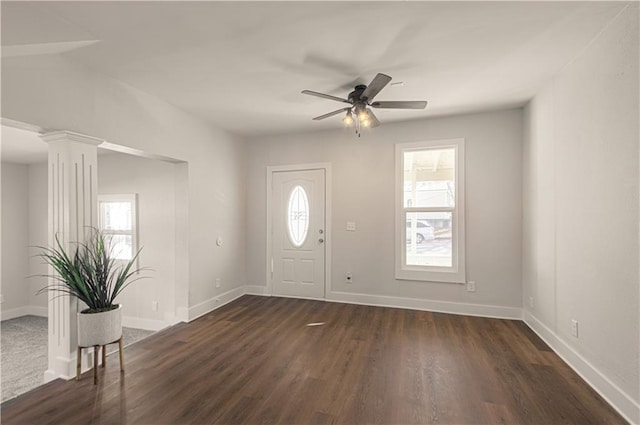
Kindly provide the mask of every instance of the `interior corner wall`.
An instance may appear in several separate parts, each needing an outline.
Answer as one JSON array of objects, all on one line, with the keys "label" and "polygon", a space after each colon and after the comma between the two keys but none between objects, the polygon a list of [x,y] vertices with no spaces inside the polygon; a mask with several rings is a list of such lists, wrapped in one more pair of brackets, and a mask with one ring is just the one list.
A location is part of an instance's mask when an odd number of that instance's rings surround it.
[{"label": "interior corner wall", "polygon": [[[638,3],[631,3],[574,61],[544,87],[525,110],[525,137],[523,160],[524,223],[523,268],[525,319],[561,356],[633,423],[640,422],[639,213],[639,50]],[[578,336],[571,335],[571,320],[578,320]]]},{"label": "interior corner wall", "polygon": [[[330,189],[332,208],[331,258],[332,264],[331,284],[327,299],[503,317],[521,317],[521,214],[522,109],[500,111],[396,123],[386,123],[357,138],[350,129],[254,138],[248,140],[247,193],[247,257],[248,282],[253,291],[265,290],[267,281],[266,236],[266,166],[326,162],[331,163],[333,184]],[[395,218],[395,143],[460,138],[466,138],[465,147],[467,278],[476,281],[477,292],[467,292],[465,285],[395,279],[394,226]],[[356,232],[348,232],[345,227],[347,221],[356,222]],[[345,283],[345,272],[353,273],[353,283]]]},{"label": "interior corner wall", "polygon": [[[123,305],[123,325],[131,327],[157,330],[172,322],[165,318],[175,316],[174,294],[173,294],[175,271],[176,237],[175,230],[176,224],[175,207],[174,164],[164,161],[148,159],[120,153],[98,155],[98,195],[117,194],[137,194],[137,228],[138,246],[141,250],[138,266],[149,270],[140,273],[144,278],[130,284],[116,300]],[[157,302],[157,310],[153,310],[153,302]]]},{"label": "interior corner wall", "polygon": [[2,188],[1,192],[2,212],[2,233],[1,237],[2,249],[1,293],[3,300],[1,306],[1,319],[4,320],[28,314],[29,289],[28,240],[28,169],[27,165],[3,162],[1,166],[1,178]]},{"label": "interior corner wall", "polygon": [[[49,129],[64,129],[101,138],[110,143],[135,149],[150,154],[156,154],[188,163],[188,276],[185,301],[183,318],[189,318],[243,292],[245,283],[245,146],[244,141],[216,128],[155,97],[67,60],[62,54],[4,58],[2,62],[2,113],[3,117]],[[225,243],[219,247],[215,243],[219,235]],[[221,288],[215,288],[215,278],[221,278]]]}]

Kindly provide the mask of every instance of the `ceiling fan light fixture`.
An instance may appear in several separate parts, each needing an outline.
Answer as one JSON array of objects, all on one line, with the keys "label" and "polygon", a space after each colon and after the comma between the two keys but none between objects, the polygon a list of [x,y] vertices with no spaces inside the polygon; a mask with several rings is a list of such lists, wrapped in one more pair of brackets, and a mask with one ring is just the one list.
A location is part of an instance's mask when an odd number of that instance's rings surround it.
[{"label": "ceiling fan light fixture", "polygon": [[349,109],[346,113],[345,117],[343,119],[343,123],[347,126],[351,126],[354,124],[354,120],[350,110]]},{"label": "ceiling fan light fixture", "polygon": [[[349,106],[313,118],[313,120],[322,120],[339,114],[346,110],[346,114],[342,120],[345,125],[349,127],[355,127],[355,133],[360,136],[360,128],[373,128],[377,127],[381,124],[373,110],[378,108],[387,109],[423,109],[427,106],[427,101],[374,101],[374,99],[381,90],[391,82],[391,77],[382,73],[378,73],[368,86],[362,84],[356,85],[353,91],[349,94],[347,98],[342,98],[322,93],[309,90],[303,90],[302,94],[310,95],[349,104]],[[402,86],[404,82],[398,82],[393,85]]]}]

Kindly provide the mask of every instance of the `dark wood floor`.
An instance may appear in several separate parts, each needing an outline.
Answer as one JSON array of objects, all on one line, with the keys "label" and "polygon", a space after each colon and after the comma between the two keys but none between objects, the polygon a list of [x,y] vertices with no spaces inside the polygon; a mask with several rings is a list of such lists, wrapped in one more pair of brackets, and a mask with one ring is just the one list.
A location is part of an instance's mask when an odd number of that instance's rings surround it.
[{"label": "dark wood floor", "polygon": [[109,356],[106,371],[101,370],[100,383],[96,387],[87,373],[80,382],[57,380],[2,405],[2,424],[83,424],[94,423],[149,424],[218,423],[241,424],[313,424],[330,423],[353,424],[475,424],[519,423],[526,424],[614,424],[626,422],[521,322],[396,309],[278,298],[245,296],[189,324],[181,324],[154,335],[125,349],[126,375],[120,376],[117,357]]}]

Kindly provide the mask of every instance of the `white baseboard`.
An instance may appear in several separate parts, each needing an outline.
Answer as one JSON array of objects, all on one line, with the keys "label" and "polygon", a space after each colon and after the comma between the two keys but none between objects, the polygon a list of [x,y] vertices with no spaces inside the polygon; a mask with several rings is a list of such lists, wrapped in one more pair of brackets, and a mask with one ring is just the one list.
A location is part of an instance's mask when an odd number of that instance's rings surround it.
[{"label": "white baseboard", "polygon": [[48,307],[42,306],[28,306],[29,315],[33,315],[43,317],[48,317]]},{"label": "white baseboard", "polygon": [[0,309],[0,319],[2,321],[28,315],[32,315],[44,317],[48,317],[48,311],[47,307],[33,306],[23,306],[18,308],[8,309]]},{"label": "white baseboard", "polygon": [[22,306],[24,307],[20,307],[11,309],[4,309],[4,308],[0,310],[0,318],[2,321],[11,319],[27,315],[29,314],[28,310],[28,306]]},{"label": "white baseboard", "polygon": [[266,292],[267,288],[266,286],[256,285],[247,285],[243,288],[245,288],[245,294],[252,295],[268,295]]},{"label": "white baseboard", "polygon": [[245,294],[245,286],[241,286],[221,294],[217,295],[210,299],[193,306],[189,308],[188,315],[188,320],[189,322],[198,318],[240,297]]},{"label": "white baseboard", "polygon": [[55,372],[49,369],[44,372],[43,383],[47,383],[56,379],[59,378]]},{"label": "white baseboard", "polygon": [[183,320],[180,320],[177,314],[171,313],[164,313],[164,321],[166,326],[169,327],[181,322]]},{"label": "white baseboard", "polygon": [[148,319],[130,316],[122,316],[122,325],[125,327],[135,328],[140,329],[152,331],[158,331],[163,329],[169,326],[169,324],[161,320],[153,319]]},{"label": "white baseboard", "polygon": [[410,298],[354,293],[332,291],[327,294],[326,301],[366,305],[409,309],[463,315],[496,318],[522,320],[522,308],[513,307],[473,304]]},{"label": "white baseboard", "polygon": [[187,307],[177,307],[176,310],[176,322],[188,322],[189,320],[189,308]]},{"label": "white baseboard", "polygon": [[[408,298],[403,297],[387,296],[344,292],[334,291],[330,291],[325,298],[326,301],[364,305],[411,309],[418,310],[475,316],[508,319],[522,319],[522,310],[518,307],[511,307],[471,304]],[[245,294],[253,295],[270,296],[267,292],[267,287],[260,285],[245,285]]]},{"label": "white baseboard", "polygon": [[[509,307],[439,301],[390,296],[365,294],[334,291],[330,291],[325,297],[325,301],[384,307],[401,308],[455,314],[506,319],[522,319],[522,309],[518,307]],[[267,287],[259,285],[245,285],[245,294],[253,295],[270,296],[267,292]]]},{"label": "white baseboard", "polygon": [[530,328],[553,349],[553,351],[579,375],[631,424],[636,424],[640,423],[640,404],[634,400],[568,344],[559,336],[535,317],[529,311],[524,310],[524,322]]}]

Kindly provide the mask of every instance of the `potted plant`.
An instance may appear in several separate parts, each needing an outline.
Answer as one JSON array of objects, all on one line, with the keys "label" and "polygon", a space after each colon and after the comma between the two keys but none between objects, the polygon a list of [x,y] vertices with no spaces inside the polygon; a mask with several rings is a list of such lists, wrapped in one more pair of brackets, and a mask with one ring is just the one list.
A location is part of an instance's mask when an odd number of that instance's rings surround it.
[{"label": "potted plant", "polygon": [[[39,247],[41,251],[39,255],[53,268],[54,274],[50,275],[51,282],[37,293],[56,291],[63,295],[72,296],[83,302],[88,307],[77,313],[78,327],[78,380],[80,372],[80,358],[81,348],[94,347],[94,369],[97,362],[98,347],[103,347],[103,365],[105,360],[104,346],[116,342],[120,344],[121,367],[123,370],[122,351],[122,308],[114,300],[129,285],[142,277],[136,275],[142,270],[135,265],[141,250],[126,262],[115,259],[109,239],[99,230],[92,228],[85,243],[74,243],[76,251],[69,255],[56,235],[54,247]],[[98,379],[94,370],[94,381]]]}]

